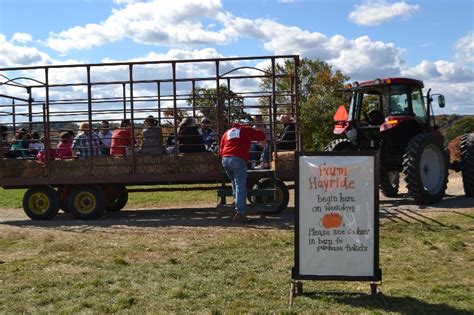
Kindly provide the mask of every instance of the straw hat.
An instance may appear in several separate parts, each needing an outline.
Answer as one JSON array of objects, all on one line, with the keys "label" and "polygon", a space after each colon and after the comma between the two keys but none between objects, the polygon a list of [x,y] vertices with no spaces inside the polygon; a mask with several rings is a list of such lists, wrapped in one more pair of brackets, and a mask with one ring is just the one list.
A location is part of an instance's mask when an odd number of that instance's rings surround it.
[{"label": "straw hat", "polygon": [[89,123],[87,122],[82,122],[79,127],[79,131],[88,131],[89,129]]}]

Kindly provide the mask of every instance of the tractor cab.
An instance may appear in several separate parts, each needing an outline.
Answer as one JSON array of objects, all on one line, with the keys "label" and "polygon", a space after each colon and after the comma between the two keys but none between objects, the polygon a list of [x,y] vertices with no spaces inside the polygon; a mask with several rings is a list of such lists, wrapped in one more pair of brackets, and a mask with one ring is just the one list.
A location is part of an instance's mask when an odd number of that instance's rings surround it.
[{"label": "tractor cab", "polygon": [[[422,92],[423,82],[418,80],[406,78],[386,78],[348,84],[343,91],[351,94],[349,112],[344,113],[345,107],[341,105],[334,118],[336,122],[334,134],[345,134],[357,149],[371,149],[378,150],[384,142],[390,142],[391,146],[396,146],[398,150],[403,150],[403,144],[407,143],[413,136],[430,128],[430,115],[429,106],[431,102],[431,97],[428,92],[426,103]],[[444,106],[444,97],[440,94],[439,99],[440,108]]]}]

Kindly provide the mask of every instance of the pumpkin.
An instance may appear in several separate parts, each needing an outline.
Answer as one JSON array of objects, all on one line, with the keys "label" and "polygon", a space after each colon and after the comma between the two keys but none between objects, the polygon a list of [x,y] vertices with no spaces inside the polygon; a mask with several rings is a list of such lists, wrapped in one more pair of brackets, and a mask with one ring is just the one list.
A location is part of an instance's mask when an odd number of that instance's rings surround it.
[{"label": "pumpkin", "polygon": [[328,213],[324,215],[322,219],[322,226],[326,228],[327,229],[333,228],[337,228],[341,226],[343,221],[343,219],[341,215],[337,213]]}]

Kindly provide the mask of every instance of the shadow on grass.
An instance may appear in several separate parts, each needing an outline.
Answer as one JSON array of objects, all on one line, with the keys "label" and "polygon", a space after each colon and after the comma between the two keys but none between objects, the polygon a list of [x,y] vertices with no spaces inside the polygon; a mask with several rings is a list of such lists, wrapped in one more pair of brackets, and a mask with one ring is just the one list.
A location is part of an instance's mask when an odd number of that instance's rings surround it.
[{"label": "shadow on grass", "polygon": [[[472,314],[471,312],[445,304],[437,304],[431,303],[407,296],[401,296],[373,295],[355,292],[354,293],[340,292],[308,292],[301,295],[313,299],[317,299],[323,297],[329,297],[335,302],[350,305],[350,306],[373,311],[376,310],[381,310],[399,313],[400,314]],[[297,303],[297,297],[294,303]]]},{"label": "shadow on grass", "polygon": [[132,210],[123,210],[119,212],[106,212],[103,218],[96,220],[83,220],[77,219],[70,214],[60,212],[53,220],[47,221],[33,221],[29,219],[22,220],[0,221],[0,224],[22,227],[36,227],[58,229],[72,231],[85,231],[97,228],[149,228],[172,227],[243,227],[251,229],[291,229],[294,225],[294,208],[290,207],[279,214],[263,216],[254,212],[249,212],[249,216],[253,221],[249,223],[241,223],[237,222],[232,219],[234,213],[232,209],[218,209],[214,208],[160,209]]}]

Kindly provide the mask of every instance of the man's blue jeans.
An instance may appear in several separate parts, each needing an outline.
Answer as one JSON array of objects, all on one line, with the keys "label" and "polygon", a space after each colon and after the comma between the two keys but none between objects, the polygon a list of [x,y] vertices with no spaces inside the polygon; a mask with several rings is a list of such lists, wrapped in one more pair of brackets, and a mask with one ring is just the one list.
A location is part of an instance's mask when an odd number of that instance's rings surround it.
[{"label": "man's blue jeans", "polygon": [[222,157],[222,164],[225,170],[231,181],[232,185],[233,195],[235,202],[236,206],[236,210],[241,214],[245,214],[247,209],[246,201],[247,195],[247,189],[246,185],[247,177],[247,162],[241,158],[232,156]]}]

